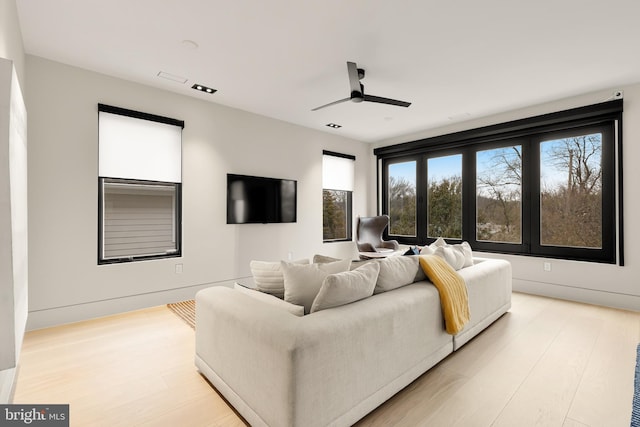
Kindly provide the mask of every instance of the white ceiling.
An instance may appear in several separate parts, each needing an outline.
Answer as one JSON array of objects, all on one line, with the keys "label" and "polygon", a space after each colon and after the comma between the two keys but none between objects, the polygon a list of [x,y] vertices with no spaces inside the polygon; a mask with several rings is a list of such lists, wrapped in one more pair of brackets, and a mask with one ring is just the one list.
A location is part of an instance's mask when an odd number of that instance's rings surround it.
[{"label": "white ceiling", "polygon": [[[545,0],[529,1],[505,0],[463,1],[407,0],[107,0],[16,0],[27,53],[312,128],[371,143],[430,128],[601,89],[608,89],[640,81],[640,0]],[[413,102],[409,109],[371,103],[345,103],[314,112],[310,109],[349,96],[346,61],[354,61],[368,73],[363,81],[366,93]],[[196,82],[219,90],[212,96],[189,88]],[[184,84],[157,77],[160,71],[188,79]],[[344,126],[336,131],[324,125],[331,122]],[[184,40],[196,41],[197,48]]]}]

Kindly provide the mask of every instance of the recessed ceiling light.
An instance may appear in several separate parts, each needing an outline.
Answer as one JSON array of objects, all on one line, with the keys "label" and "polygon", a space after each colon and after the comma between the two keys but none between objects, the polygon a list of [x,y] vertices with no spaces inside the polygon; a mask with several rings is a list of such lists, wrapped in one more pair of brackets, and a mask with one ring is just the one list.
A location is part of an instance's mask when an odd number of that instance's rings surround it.
[{"label": "recessed ceiling light", "polygon": [[326,124],[326,126],[332,128],[337,129],[342,127],[343,126],[333,123],[330,123]]},{"label": "recessed ceiling light", "polygon": [[161,71],[159,72],[158,72],[157,76],[183,84],[187,82],[188,79],[183,77]]},{"label": "recessed ceiling light", "polygon": [[197,84],[195,84],[191,87],[196,90],[211,94],[215,93],[217,90],[203,85]]}]

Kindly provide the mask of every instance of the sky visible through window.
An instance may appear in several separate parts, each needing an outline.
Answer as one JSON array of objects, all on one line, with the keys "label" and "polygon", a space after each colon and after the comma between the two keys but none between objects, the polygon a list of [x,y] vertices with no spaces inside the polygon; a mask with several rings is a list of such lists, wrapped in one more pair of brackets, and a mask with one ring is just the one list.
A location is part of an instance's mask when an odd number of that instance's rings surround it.
[{"label": "sky visible through window", "polygon": [[[567,167],[561,167],[557,165],[557,153],[560,152],[566,155],[566,143],[567,139],[556,139],[542,142],[540,146],[541,185],[543,189],[556,189],[566,184],[568,171]],[[592,134],[582,135],[578,137],[593,141],[597,146],[601,146],[602,142],[602,133],[596,133]],[[588,161],[589,166],[595,169],[600,169],[601,155],[590,157]]]},{"label": "sky visible through window", "polygon": [[395,163],[389,165],[389,175],[399,179],[405,180],[411,184],[412,184],[415,189],[416,181],[416,161],[408,161],[410,162]]},{"label": "sky visible through window", "polygon": [[[460,155],[454,155],[450,156],[438,157],[436,162],[429,162],[429,178],[440,181],[443,178],[448,178],[459,173],[460,167]],[[408,162],[396,163],[389,165],[389,175],[398,178],[402,178],[409,182],[415,186],[416,182],[416,165],[415,161],[410,161]]]},{"label": "sky visible through window", "polygon": [[[550,167],[551,163],[551,150],[564,140],[560,139],[559,140],[545,141],[545,144],[541,144],[541,164],[543,181],[547,188],[556,188],[566,182],[566,171],[560,170],[554,167]],[[442,157],[438,157],[438,162],[429,162],[429,175],[430,179],[439,180],[452,176],[459,170],[460,164],[460,160],[458,156],[446,156]],[[401,178],[412,184],[415,188],[416,180],[416,164],[413,160],[408,162],[396,163],[389,165],[389,175],[397,178]],[[489,167],[491,158],[495,154],[490,150],[477,152],[477,156],[478,174],[484,172],[483,167]]]}]

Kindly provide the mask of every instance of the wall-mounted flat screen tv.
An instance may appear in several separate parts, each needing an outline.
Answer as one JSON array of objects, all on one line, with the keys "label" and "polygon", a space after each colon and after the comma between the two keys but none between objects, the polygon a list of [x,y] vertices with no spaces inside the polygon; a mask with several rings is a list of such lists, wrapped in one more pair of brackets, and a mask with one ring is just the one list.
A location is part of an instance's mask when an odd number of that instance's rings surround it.
[{"label": "wall-mounted flat screen tv", "polygon": [[227,224],[260,223],[291,223],[297,221],[297,181],[293,180],[241,175],[227,174]]}]

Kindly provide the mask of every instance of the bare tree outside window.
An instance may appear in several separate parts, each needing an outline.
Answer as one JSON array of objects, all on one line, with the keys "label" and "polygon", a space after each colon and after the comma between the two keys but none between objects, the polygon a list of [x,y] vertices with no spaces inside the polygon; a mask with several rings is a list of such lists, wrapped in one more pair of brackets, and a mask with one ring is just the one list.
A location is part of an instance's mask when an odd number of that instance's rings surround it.
[{"label": "bare tree outside window", "polygon": [[540,143],[541,175],[540,188],[541,245],[546,245],[587,248],[602,248],[602,133],[596,133],[546,141]]},{"label": "bare tree outside window", "polygon": [[478,151],[476,157],[476,240],[485,241],[511,243],[522,243],[522,146],[511,146],[488,150]]}]

